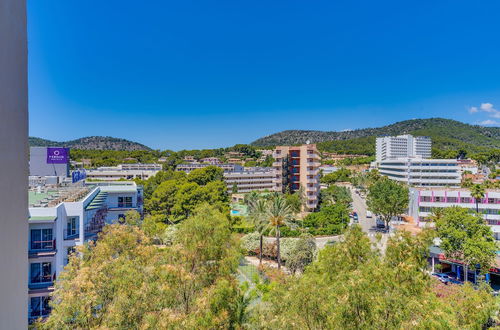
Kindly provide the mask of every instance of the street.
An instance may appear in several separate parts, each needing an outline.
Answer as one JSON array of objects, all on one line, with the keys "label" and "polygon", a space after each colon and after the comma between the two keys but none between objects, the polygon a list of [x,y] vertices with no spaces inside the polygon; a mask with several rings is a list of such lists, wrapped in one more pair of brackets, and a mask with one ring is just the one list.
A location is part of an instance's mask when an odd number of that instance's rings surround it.
[{"label": "street", "polygon": [[[366,215],[367,208],[366,204],[366,200],[357,194],[354,187],[350,187],[352,197],[353,201],[352,205],[353,207],[353,211],[357,213],[359,221],[358,225],[360,225],[362,229],[368,236],[373,243],[377,243],[376,236],[377,232],[376,223],[376,219],[374,213],[371,218],[367,218]],[[388,237],[388,233],[381,233],[382,237],[379,246],[382,252],[385,251],[385,247],[387,242]]]}]

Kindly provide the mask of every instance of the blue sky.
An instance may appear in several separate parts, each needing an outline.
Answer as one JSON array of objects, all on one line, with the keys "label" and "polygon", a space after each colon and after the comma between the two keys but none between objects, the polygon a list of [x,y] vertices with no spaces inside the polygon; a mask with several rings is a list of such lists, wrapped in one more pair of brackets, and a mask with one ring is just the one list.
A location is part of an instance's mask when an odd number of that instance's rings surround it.
[{"label": "blue sky", "polygon": [[210,148],[250,142],[259,137],[287,129],[339,130],[381,126],[401,120],[416,118],[443,117],[470,123],[498,126],[500,115],[500,28],[497,15],[500,10],[500,1],[423,0],[419,1],[292,1],[233,1],[123,1],[98,1],[28,0],[30,135],[61,141],[92,135],[114,136],[130,139],[159,149]]}]

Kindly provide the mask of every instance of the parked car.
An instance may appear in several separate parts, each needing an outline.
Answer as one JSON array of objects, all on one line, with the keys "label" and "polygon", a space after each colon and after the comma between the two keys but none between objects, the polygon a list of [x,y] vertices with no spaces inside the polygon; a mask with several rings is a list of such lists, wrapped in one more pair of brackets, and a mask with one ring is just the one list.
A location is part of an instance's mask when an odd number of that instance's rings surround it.
[{"label": "parked car", "polygon": [[366,217],[368,218],[372,218],[373,215],[371,211],[367,210],[366,213]]},{"label": "parked car", "polygon": [[355,211],[353,214],[353,221],[354,223],[358,223],[359,221],[358,215]]},{"label": "parked car", "polygon": [[376,228],[385,228],[385,223],[382,219],[378,218],[376,220]]}]

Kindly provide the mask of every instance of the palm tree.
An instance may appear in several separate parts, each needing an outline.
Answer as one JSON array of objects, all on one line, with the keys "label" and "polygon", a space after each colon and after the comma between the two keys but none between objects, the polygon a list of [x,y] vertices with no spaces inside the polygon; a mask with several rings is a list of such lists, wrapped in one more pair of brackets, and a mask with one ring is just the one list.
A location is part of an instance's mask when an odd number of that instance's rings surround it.
[{"label": "palm tree", "polygon": [[248,210],[250,222],[254,225],[256,231],[259,233],[260,237],[259,260],[259,264],[262,264],[263,248],[263,237],[264,233],[268,231],[269,227],[269,222],[267,216],[268,205],[267,201],[261,198],[256,198],[258,199],[253,199],[249,200]]},{"label": "palm tree", "polygon": [[278,269],[282,268],[281,267],[280,246],[280,227],[284,225],[289,223],[293,217],[293,213],[291,207],[287,203],[286,199],[282,195],[278,194],[274,194],[269,201],[267,212],[267,217],[269,224],[274,230],[276,235],[277,249],[277,255]]},{"label": "palm tree", "polygon": [[471,195],[475,200],[476,204],[476,212],[479,213],[479,209],[478,204],[479,206],[479,202],[485,195],[485,191],[482,185],[478,184],[474,184],[470,189]]}]

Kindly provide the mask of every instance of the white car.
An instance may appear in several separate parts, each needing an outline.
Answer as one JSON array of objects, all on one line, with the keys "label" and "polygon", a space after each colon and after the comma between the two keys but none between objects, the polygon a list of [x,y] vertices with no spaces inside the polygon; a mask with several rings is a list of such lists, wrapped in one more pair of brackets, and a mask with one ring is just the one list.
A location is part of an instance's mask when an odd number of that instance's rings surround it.
[{"label": "white car", "polygon": [[366,217],[368,218],[372,218],[373,216],[372,212],[370,211],[366,211]]}]

